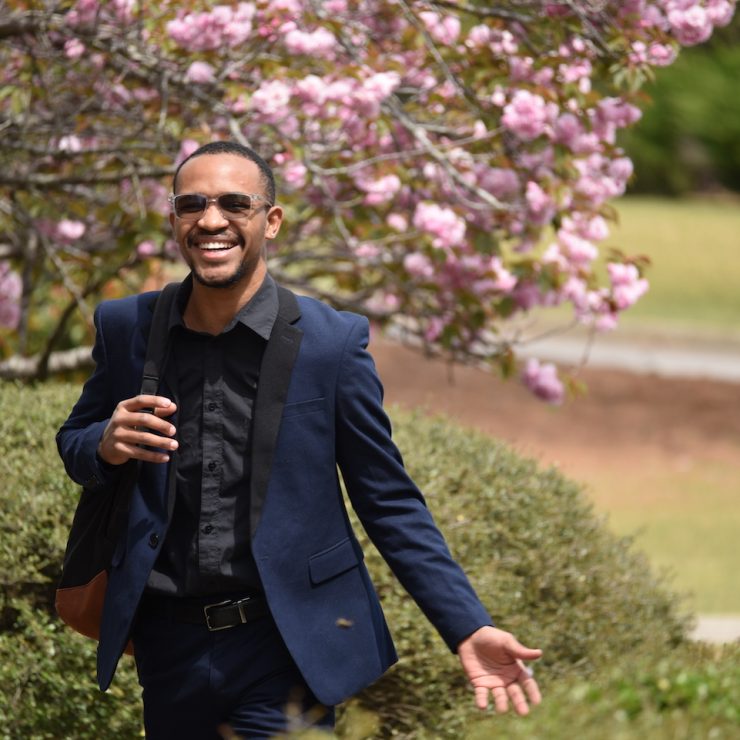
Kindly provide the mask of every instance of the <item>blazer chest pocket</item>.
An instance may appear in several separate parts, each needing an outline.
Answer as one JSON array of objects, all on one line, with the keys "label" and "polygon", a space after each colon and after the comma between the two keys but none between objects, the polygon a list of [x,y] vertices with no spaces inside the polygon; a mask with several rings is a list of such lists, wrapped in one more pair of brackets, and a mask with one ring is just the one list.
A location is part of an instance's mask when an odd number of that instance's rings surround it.
[{"label": "blazer chest pocket", "polygon": [[334,545],[309,557],[309,571],[311,583],[316,586],[357,566],[361,558],[356,551],[350,538],[347,537]]},{"label": "blazer chest pocket", "polygon": [[307,414],[319,411],[324,411],[326,407],[326,399],[323,397],[286,404],[283,409],[283,418]]}]

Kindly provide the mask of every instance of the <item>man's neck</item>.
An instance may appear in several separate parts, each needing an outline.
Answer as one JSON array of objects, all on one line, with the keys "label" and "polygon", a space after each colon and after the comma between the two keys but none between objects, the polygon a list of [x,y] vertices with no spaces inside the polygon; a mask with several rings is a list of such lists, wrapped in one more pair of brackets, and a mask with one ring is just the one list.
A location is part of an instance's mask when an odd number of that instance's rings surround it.
[{"label": "man's neck", "polygon": [[194,280],[191,294],[183,315],[184,323],[189,329],[214,335],[220,334],[242,307],[246,305],[257,292],[261,286],[267,273],[266,264],[260,262],[245,287],[238,285],[226,288],[218,288],[205,286]]}]

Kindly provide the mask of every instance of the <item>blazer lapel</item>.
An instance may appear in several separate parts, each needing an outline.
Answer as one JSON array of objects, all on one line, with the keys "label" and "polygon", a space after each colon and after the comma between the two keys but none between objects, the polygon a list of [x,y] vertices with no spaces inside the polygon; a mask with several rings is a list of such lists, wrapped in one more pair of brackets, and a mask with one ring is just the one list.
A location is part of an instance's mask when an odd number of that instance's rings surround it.
[{"label": "blazer lapel", "polygon": [[254,537],[263,507],[268,484],[284,406],[293,369],[304,332],[293,324],[300,316],[300,309],[293,293],[278,285],[279,311],[263,356],[256,395],[252,437],[250,524],[251,536]]}]

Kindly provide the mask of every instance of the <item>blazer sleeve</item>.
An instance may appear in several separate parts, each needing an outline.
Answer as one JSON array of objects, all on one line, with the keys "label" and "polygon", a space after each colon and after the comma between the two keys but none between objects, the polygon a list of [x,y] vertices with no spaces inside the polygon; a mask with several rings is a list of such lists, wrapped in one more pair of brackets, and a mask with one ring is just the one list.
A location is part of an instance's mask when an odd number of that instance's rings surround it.
[{"label": "blazer sleeve", "polygon": [[95,370],[85,384],[80,397],[67,419],[56,434],[57,447],[68,475],[76,482],[86,488],[94,489],[108,483],[117,473],[118,466],[108,465],[97,456],[98,443],[115,407],[112,390],[104,328],[104,303],[96,308],[94,316],[96,336],[92,354],[95,365]]},{"label": "blazer sleeve", "polygon": [[460,642],[481,626],[492,624],[490,616],[478,598],[463,571],[452,557],[443,536],[435,524],[421,493],[406,471],[400,453],[392,439],[390,422],[382,407],[383,390],[373,361],[367,350],[369,326],[366,319],[357,317],[345,344],[337,382],[337,460],[352,504],[369,536],[396,576],[438,631],[451,650],[455,651]]}]

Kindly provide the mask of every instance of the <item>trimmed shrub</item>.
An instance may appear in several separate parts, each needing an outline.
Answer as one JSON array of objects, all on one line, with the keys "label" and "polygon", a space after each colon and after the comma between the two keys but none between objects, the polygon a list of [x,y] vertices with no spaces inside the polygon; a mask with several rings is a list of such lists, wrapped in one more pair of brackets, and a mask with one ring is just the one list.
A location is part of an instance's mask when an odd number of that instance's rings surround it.
[{"label": "trimmed shrub", "polygon": [[[608,671],[630,659],[653,660],[672,654],[684,643],[688,622],[677,599],[650,570],[643,556],[634,551],[629,541],[614,537],[594,514],[579,487],[553,470],[545,470],[486,437],[450,426],[449,422],[395,411],[396,439],[456,557],[460,560],[498,625],[515,633],[524,643],[543,648],[546,654],[537,669],[541,685],[563,698],[561,685],[574,687],[599,679],[609,691]],[[0,384],[0,451],[2,526],[0,565],[3,574],[0,628],[0,736],[50,738],[136,737],[140,732],[139,694],[131,660],[123,660],[112,691],[101,695],[94,685],[94,643],[69,632],[53,616],[51,597],[77,496],[76,486],[67,479],[54,447],[53,435],[79,393],[79,386],[58,384],[29,387]],[[368,544],[365,551],[402,659],[386,677],[347,705],[339,728],[345,737],[462,737],[481,728],[481,718],[472,708],[472,699],[458,663]],[[585,702],[567,693],[571,707]]]}]

